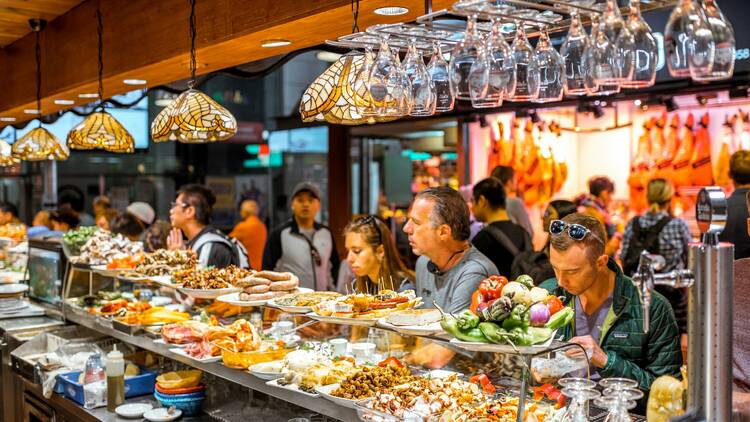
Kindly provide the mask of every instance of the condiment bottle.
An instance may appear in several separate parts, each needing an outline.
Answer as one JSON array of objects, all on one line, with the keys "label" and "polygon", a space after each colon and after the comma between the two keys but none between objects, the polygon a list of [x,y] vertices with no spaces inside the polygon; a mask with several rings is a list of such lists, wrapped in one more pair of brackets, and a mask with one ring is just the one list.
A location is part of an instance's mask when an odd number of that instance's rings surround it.
[{"label": "condiment bottle", "polygon": [[123,403],[125,398],[124,371],[125,362],[122,353],[118,351],[115,344],[114,349],[106,356],[107,398],[107,410],[111,412],[115,411],[116,407]]}]

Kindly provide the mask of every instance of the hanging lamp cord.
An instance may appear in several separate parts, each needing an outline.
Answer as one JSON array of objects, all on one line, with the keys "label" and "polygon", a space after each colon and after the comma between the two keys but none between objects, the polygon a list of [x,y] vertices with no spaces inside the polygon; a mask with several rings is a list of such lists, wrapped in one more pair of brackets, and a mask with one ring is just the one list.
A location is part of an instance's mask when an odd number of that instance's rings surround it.
[{"label": "hanging lamp cord", "polygon": [[196,25],[196,16],[195,12],[196,0],[190,0],[190,20],[189,24],[190,30],[190,81],[188,82],[188,86],[191,90],[195,84],[197,63],[196,62],[196,38],[197,34]]},{"label": "hanging lamp cord", "polygon": [[38,123],[38,127],[42,127],[42,119],[41,96],[41,57],[40,36],[40,32],[39,30],[35,32],[36,45],[35,43],[36,76],[36,97],[37,111],[39,118]]},{"label": "hanging lamp cord", "polygon": [[98,47],[98,88],[99,102],[98,109],[103,110],[105,102],[104,98],[103,89],[103,70],[104,66],[103,61],[103,22],[101,10],[100,6],[102,2],[98,1],[96,13],[97,21]]},{"label": "hanging lamp cord", "polygon": [[351,6],[353,18],[352,31],[352,33],[356,33],[361,31],[360,30],[358,25],[359,5],[359,0],[352,0]]}]

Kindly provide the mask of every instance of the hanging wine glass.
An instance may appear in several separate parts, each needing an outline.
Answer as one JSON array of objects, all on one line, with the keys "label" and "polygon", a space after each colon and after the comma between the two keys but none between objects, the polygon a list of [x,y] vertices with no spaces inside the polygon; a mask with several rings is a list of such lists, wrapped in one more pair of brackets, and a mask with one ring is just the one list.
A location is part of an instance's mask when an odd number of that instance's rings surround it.
[{"label": "hanging wine glass", "polygon": [[546,27],[543,27],[536,48],[536,58],[539,74],[539,93],[537,98],[532,101],[542,103],[559,101],[563,98],[565,71],[563,57],[556,51],[552,45],[547,32]]},{"label": "hanging wine glass", "polygon": [[710,71],[714,55],[714,41],[704,14],[694,0],[680,0],[679,4],[675,7],[671,14],[664,32],[664,38],[666,53],[666,60],[670,74],[674,77],[686,77],[691,76],[691,65],[696,74],[705,74]]},{"label": "hanging wine glass", "polygon": [[514,67],[510,48],[502,35],[499,21],[493,21],[490,32],[481,55],[483,62],[476,62],[472,71],[472,75],[476,75],[478,81],[470,83],[481,89],[481,66],[487,66],[487,91],[484,97],[475,96],[472,100],[472,105],[477,108],[496,107],[501,105],[504,98],[514,93],[515,87]]},{"label": "hanging wine glass", "polygon": [[539,93],[539,71],[536,59],[536,54],[528,41],[523,24],[516,22],[516,35],[511,50],[515,72],[516,80],[514,95],[506,99],[509,101],[530,101],[538,97]]},{"label": "hanging wine glass", "polygon": [[468,79],[472,106],[478,108],[489,108],[499,106],[502,100],[501,91],[493,90],[489,83],[490,66],[491,66],[489,54],[486,44],[479,51],[478,59],[472,64]]},{"label": "hanging wine glass", "polygon": [[449,74],[449,66],[444,57],[439,43],[435,43],[433,49],[433,55],[430,62],[427,67],[427,71],[433,83],[435,95],[435,112],[444,112],[451,111],[454,106],[455,99],[451,90]]},{"label": "hanging wine glass", "polygon": [[412,88],[410,79],[406,72],[404,67],[400,60],[399,51],[397,48],[394,52],[394,60],[396,67],[396,88],[394,91],[393,96],[397,103],[397,107],[401,116],[405,116],[410,114],[412,109],[413,103],[411,93],[412,95]]},{"label": "hanging wine glass", "polygon": [[589,42],[588,37],[581,23],[579,15],[574,8],[571,14],[571,24],[567,35],[560,49],[560,55],[563,57],[565,70],[564,81],[565,95],[583,95],[587,93],[585,84],[584,65],[584,53]]},{"label": "hanging wine glass", "polygon": [[353,89],[358,97],[358,112],[364,117],[374,117],[378,115],[378,111],[370,94],[369,87],[369,79],[375,59],[375,55],[373,52],[372,47],[368,45],[365,50],[363,65],[355,77],[353,83]]},{"label": "hanging wine glass", "polygon": [[[471,94],[468,80],[471,67],[477,59],[482,46],[476,28],[476,16],[472,16],[468,19],[464,39],[459,42],[452,53],[449,67],[451,87],[454,97],[463,100],[471,100]],[[483,90],[486,91],[486,86]]]},{"label": "hanging wine glass", "polygon": [[603,15],[602,14],[603,32],[612,43],[616,41],[625,25],[625,23],[622,17],[616,0],[606,0],[606,3]]},{"label": "hanging wine glass", "polygon": [[640,7],[640,0],[631,0],[630,15],[626,24],[627,29],[632,33],[634,42],[633,53],[633,77],[628,81],[622,81],[621,86],[625,88],[642,88],[652,86],[655,81],[657,58],[657,46],[650,27],[641,16]]},{"label": "hanging wine glass", "polygon": [[411,105],[410,115],[415,116],[429,116],[435,113],[435,97],[434,86],[425,66],[421,53],[418,52],[415,40],[411,38],[403,66],[404,71],[408,78],[411,85],[410,97]]},{"label": "hanging wine glass", "polygon": [[702,8],[711,32],[714,44],[714,56],[712,66],[709,71],[703,71],[699,65],[694,71],[692,63],[690,67],[692,78],[697,81],[708,81],[726,79],[730,78],[733,74],[735,57],[735,38],[733,28],[731,24],[725,17],[719,8],[715,0],[703,0],[702,4]]},{"label": "hanging wine glass", "polygon": [[618,37],[614,40],[615,58],[615,68],[618,74],[616,80],[617,83],[621,85],[624,83],[632,81],[634,73],[635,37],[626,24],[620,31]]},{"label": "hanging wine glass", "polygon": [[385,117],[394,117],[403,116],[398,99],[400,87],[399,65],[394,61],[394,55],[391,51],[386,38],[385,37],[380,40],[379,50],[372,67],[368,80],[368,89],[378,116]]},{"label": "hanging wine glass", "polygon": [[618,93],[620,89],[617,79],[618,72],[615,68],[615,59],[616,53],[614,47],[603,32],[603,29],[598,15],[592,15],[592,28],[591,39],[584,54],[585,76],[585,83],[587,95],[606,95]]}]

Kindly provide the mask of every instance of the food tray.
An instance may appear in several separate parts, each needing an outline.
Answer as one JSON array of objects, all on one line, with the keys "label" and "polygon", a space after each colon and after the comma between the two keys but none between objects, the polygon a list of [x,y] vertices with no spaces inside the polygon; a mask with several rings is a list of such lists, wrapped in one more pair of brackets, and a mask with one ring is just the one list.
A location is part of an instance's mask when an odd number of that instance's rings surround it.
[{"label": "food tray", "polygon": [[339,384],[339,383],[322,386],[317,386],[315,390],[324,398],[344,407],[345,407],[357,410],[355,405],[358,401],[358,400],[342,398],[340,397],[334,396],[330,394],[338,388],[339,388]]},{"label": "food tray", "polygon": [[485,343],[475,342],[467,342],[454,338],[449,341],[450,344],[469,351],[478,352],[483,352],[500,353],[522,355],[535,355],[546,351],[552,348],[562,345],[562,343],[554,341],[556,330],[552,334],[546,342],[531,346],[512,346],[508,344]]},{"label": "food tray", "polygon": [[444,332],[439,322],[437,322],[425,325],[420,325],[398,326],[388,323],[384,317],[377,320],[377,326],[389,330],[395,331],[402,334],[412,336],[427,336],[440,334]]},{"label": "food tray", "polygon": [[143,329],[142,325],[127,324],[115,319],[111,319],[112,328],[118,331],[131,335],[133,335],[139,332]]},{"label": "food tray", "polygon": [[348,318],[342,317],[337,317],[323,316],[318,314],[314,312],[311,312],[304,315],[308,317],[322,322],[324,322],[345,325],[358,326],[373,327],[377,323],[377,319]]},{"label": "food tray", "polygon": [[198,299],[215,299],[223,295],[227,294],[241,291],[241,289],[234,287],[218,289],[192,289],[180,287],[176,287],[178,291],[188,296]]},{"label": "food tray", "polygon": [[437,420],[440,414],[427,415],[412,411],[405,412],[404,416],[400,417],[392,415],[369,408],[367,405],[373,399],[371,398],[355,402],[354,406],[357,411],[358,415],[362,421],[385,422],[425,422],[433,420]]},{"label": "food tray", "polygon": [[266,381],[266,385],[277,388],[285,389],[291,391],[313,398],[321,397],[319,393],[309,393],[302,390],[295,384],[286,385],[282,385],[278,383],[279,379],[275,379],[267,382]]},{"label": "food tray", "polygon": [[232,368],[245,370],[257,363],[273,361],[283,359],[287,354],[296,349],[295,347],[275,350],[265,351],[239,352],[233,352],[226,349],[222,349],[222,359],[224,366]]},{"label": "food tray", "polygon": [[[125,378],[125,399],[153,393],[155,384],[156,374],[141,367],[141,374],[136,376]],[[77,371],[58,375],[58,382],[62,385],[64,396],[81,405],[84,405],[84,396],[83,385],[77,382],[82,371]]]},{"label": "food tray", "polygon": [[109,269],[105,263],[101,265],[92,265],[91,270],[100,275],[106,277],[115,277],[125,271],[129,271],[133,269]]},{"label": "food tray", "polygon": [[206,363],[217,362],[222,360],[222,356],[212,356],[207,358],[199,359],[192,356],[185,352],[183,348],[178,347],[174,347],[168,350],[173,353],[179,355],[200,363]]}]

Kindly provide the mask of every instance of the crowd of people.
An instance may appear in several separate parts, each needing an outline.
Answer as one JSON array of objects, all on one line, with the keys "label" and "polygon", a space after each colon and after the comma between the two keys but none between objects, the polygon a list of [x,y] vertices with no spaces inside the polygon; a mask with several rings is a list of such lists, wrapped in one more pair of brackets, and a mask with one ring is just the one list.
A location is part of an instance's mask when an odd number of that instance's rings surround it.
[{"label": "crowd of people", "polygon": [[[295,186],[290,198],[291,219],[269,231],[258,216],[258,203],[246,199],[239,204],[241,220],[228,235],[210,225],[215,196],[207,187],[193,184],[181,187],[170,209],[168,222],[157,219],[153,208],[145,202],[134,202],[121,212],[113,209],[105,196],[94,200],[95,217],[87,216],[77,198],[61,197],[59,210],[38,212],[28,230],[28,237],[57,235],[89,221],[99,227],[145,243],[147,250],[192,248],[202,266],[222,267],[232,265],[295,273],[305,288],[374,294],[382,290],[415,290],[428,307],[438,306],[451,313],[468,309],[472,295],[482,280],[497,273],[512,279],[522,273],[532,274],[536,284],[563,298],[566,305],[575,309],[575,324],[560,332],[566,340],[580,345],[590,357],[592,377],[623,377],[635,379],[645,391],[658,375],[680,375],[686,341],[687,302],[685,290],[664,288],[652,296],[650,330],[644,334],[639,293],[631,279],[638,266],[638,259],[643,250],[665,257],[664,272],[687,267],[688,242],[693,238],[685,221],[671,214],[676,193],[670,181],[656,177],[647,186],[648,211],[621,225],[615,222],[610,212],[615,186],[606,176],[590,179],[588,192],[572,200],[557,199],[548,203],[540,222],[548,238],[543,247],[536,251],[532,241],[534,233],[527,209],[517,195],[513,168],[497,167],[487,178],[460,192],[448,187],[429,187],[416,194],[403,227],[398,227],[408,241],[409,249],[418,257],[414,269],[408,268],[398,249],[392,223],[373,215],[358,216],[344,229],[345,260],[341,261],[336,248],[337,233],[315,220],[321,205],[320,189],[309,181]],[[729,220],[721,239],[735,244],[736,265],[735,290],[735,378],[736,398],[750,401],[750,379],[743,363],[750,362],[750,335],[743,323],[744,275],[750,274],[750,152],[740,150],[731,157],[730,173],[735,189],[729,199]],[[19,222],[17,209],[10,203],[0,204],[0,225]]]}]

